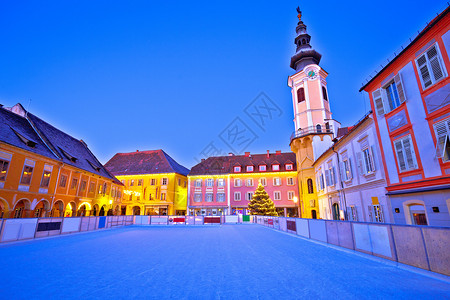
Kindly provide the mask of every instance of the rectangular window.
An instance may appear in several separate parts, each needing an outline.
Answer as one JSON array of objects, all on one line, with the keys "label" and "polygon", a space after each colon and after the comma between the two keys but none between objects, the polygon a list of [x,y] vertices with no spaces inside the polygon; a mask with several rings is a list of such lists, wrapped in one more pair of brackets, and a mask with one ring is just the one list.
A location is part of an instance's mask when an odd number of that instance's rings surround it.
[{"label": "rectangular window", "polygon": [[329,169],[325,170],[325,175],[326,185],[329,186],[334,186],[335,184],[335,173],[334,168],[329,166]]},{"label": "rectangular window", "polygon": [[68,179],[67,175],[61,174],[60,179],[59,185],[60,187],[65,188],[67,184],[67,177]]},{"label": "rectangular window", "polygon": [[253,172],[254,170],[254,166],[247,166],[246,169],[247,172]]},{"label": "rectangular window", "polygon": [[178,186],[181,186],[181,180],[182,179],[178,178]]},{"label": "rectangular window", "polygon": [[6,178],[10,163],[10,162],[12,158],[12,154],[7,153],[3,152],[0,152],[0,182],[2,182],[6,181]]},{"label": "rectangular window", "polygon": [[241,172],[241,167],[239,166],[235,166],[234,169],[235,174],[236,173]]},{"label": "rectangular window", "polygon": [[348,213],[349,221],[358,221],[358,219],[357,208],[355,206],[351,206],[347,208]]},{"label": "rectangular window", "polygon": [[294,192],[292,191],[288,191],[288,200],[293,200],[294,196]]},{"label": "rectangular window", "polygon": [[206,186],[209,187],[213,187],[214,185],[214,179],[207,179]]},{"label": "rectangular window", "polygon": [[45,188],[47,188],[49,185],[50,180],[53,167],[49,165],[46,165],[45,164],[40,186],[40,187]]},{"label": "rectangular window", "polygon": [[325,186],[324,177],[323,173],[321,173],[319,178],[320,182],[320,189],[323,190],[324,190]]},{"label": "rectangular window", "polygon": [[350,158],[347,158],[341,162],[340,163],[340,168],[341,180],[344,181],[348,181],[352,179],[352,174]]},{"label": "rectangular window", "polygon": [[167,185],[168,183],[168,178],[162,178],[161,183],[161,185]]},{"label": "rectangular window", "polygon": [[26,158],[25,162],[21,179],[20,183],[22,184],[29,185],[31,182],[31,180],[35,164],[35,162],[31,160],[27,159]]},{"label": "rectangular window", "polygon": [[262,184],[260,185],[267,186],[267,183],[266,178],[260,178],[260,182]]},{"label": "rectangular window", "polygon": [[250,187],[253,186],[253,179],[250,178],[246,180],[246,186]]},{"label": "rectangular window", "polygon": [[448,118],[435,124],[434,125],[435,134],[437,142],[436,147],[436,157],[438,158],[442,158],[443,162],[446,162],[450,160],[450,138],[449,140],[450,134],[450,118]]},{"label": "rectangular window", "polygon": [[398,165],[400,172],[402,172],[417,169],[417,163],[413,145],[412,142],[411,135],[408,135],[395,141],[394,140],[394,145],[397,157]]},{"label": "rectangular window", "polygon": [[195,183],[195,187],[201,187],[202,185],[202,179],[196,179]]},{"label": "rectangular window", "polygon": [[84,180],[81,181],[80,190],[82,192],[84,192],[86,189],[87,182]]},{"label": "rectangular window", "polygon": [[225,202],[225,194],[223,193],[217,193],[216,197],[216,201],[219,202]]},{"label": "rectangular window", "polygon": [[93,193],[95,190],[95,183],[91,182],[89,186],[89,193]]},{"label": "rectangular window", "polygon": [[217,181],[217,186],[220,187],[224,187],[225,185],[225,179],[221,178],[220,177]]},{"label": "rectangular window", "polygon": [[133,196],[131,193],[129,196],[129,200],[131,203]]},{"label": "rectangular window", "polygon": [[259,167],[259,171],[266,171],[267,166],[265,165],[260,165]]},{"label": "rectangular window", "polygon": [[396,108],[401,104],[398,93],[397,88],[394,82],[391,82],[385,89],[389,106],[390,110],[392,110]]},{"label": "rectangular window", "polygon": [[186,188],[187,182],[185,179],[183,186],[185,188]]},{"label": "rectangular window", "polygon": [[372,147],[368,147],[357,153],[358,162],[358,166],[359,170],[362,175],[368,175],[373,174],[376,170],[374,158],[374,154],[373,145]]},{"label": "rectangular window", "polygon": [[247,192],[246,196],[247,194],[247,199],[245,200],[250,201],[251,201],[253,197],[253,192]]},{"label": "rectangular window", "polygon": [[286,164],[286,170],[293,170],[293,164]]},{"label": "rectangular window", "polygon": [[77,178],[73,178],[72,181],[70,189],[73,190],[77,188],[78,180]]},{"label": "rectangular window", "polygon": [[138,186],[142,186],[143,183],[143,179],[138,179],[138,183],[137,184]]},{"label": "rectangular window", "polygon": [[290,186],[294,185],[294,178],[293,177],[289,177],[288,179],[287,177],[287,185],[292,185]]},{"label": "rectangular window", "polygon": [[133,180],[132,178],[130,181],[130,186],[134,186],[135,182],[134,178]]},{"label": "rectangular window", "polygon": [[235,179],[234,182],[234,186],[236,187],[240,187],[241,185],[241,179]]},{"label": "rectangular window", "polygon": [[150,180],[150,185],[152,185],[152,186],[156,185],[156,178],[155,180],[154,178]]},{"label": "rectangular window", "polygon": [[207,193],[206,195],[205,202],[213,202],[213,194],[211,193]]},{"label": "rectangular window", "polygon": [[161,193],[161,199],[162,201],[166,201],[166,193]]},{"label": "rectangular window", "polygon": [[368,207],[369,217],[369,218],[371,222],[384,223],[384,217],[382,207],[381,205],[371,205]]},{"label": "rectangular window", "polygon": [[272,165],[272,170],[275,171],[279,171],[280,169],[280,165],[278,164],[274,164],[276,165]]},{"label": "rectangular window", "polygon": [[280,186],[281,184],[281,178],[275,177],[277,178],[273,178],[273,185],[276,186]]},{"label": "rectangular window", "polygon": [[275,191],[274,194],[274,200],[281,200],[281,192],[277,191]]},{"label": "rectangular window", "polygon": [[439,49],[437,42],[429,48],[420,56],[416,60],[417,68],[423,89],[426,89],[447,76],[444,64]]},{"label": "rectangular window", "polygon": [[198,193],[194,194],[194,202],[202,202],[202,194]]},{"label": "rectangular window", "polygon": [[241,201],[241,193],[239,192],[235,192],[234,195],[234,201]]}]

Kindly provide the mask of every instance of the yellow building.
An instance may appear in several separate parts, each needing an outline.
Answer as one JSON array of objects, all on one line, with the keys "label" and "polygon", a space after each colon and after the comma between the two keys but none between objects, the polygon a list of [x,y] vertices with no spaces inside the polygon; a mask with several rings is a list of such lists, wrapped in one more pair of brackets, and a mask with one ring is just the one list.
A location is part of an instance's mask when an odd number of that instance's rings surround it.
[{"label": "yellow building", "polygon": [[122,199],[121,214],[148,215],[185,215],[187,207],[187,175],[190,171],[178,163],[162,150],[154,150],[152,151],[139,151],[128,153],[118,153],[111,158],[104,166],[121,181],[125,187]]},{"label": "yellow building", "polygon": [[34,115],[26,111],[19,103],[10,108],[0,106],[0,218],[42,217],[51,216],[56,217],[82,215],[104,215],[113,213],[113,207],[119,208],[123,185],[112,175],[107,171],[91,152],[82,140],[78,140],[61,131]]}]

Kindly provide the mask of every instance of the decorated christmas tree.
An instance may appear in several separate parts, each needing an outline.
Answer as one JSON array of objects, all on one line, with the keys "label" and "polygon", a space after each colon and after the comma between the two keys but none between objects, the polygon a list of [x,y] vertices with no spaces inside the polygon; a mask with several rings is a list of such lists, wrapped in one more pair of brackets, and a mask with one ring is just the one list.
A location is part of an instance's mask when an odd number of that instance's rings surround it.
[{"label": "decorated christmas tree", "polygon": [[249,202],[248,207],[252,215],[259,215],[276,216],[278,215],[275,208],[273,201],[272,201],[267,193],[261,183],[260,182],[255,192],[251,201]]}]

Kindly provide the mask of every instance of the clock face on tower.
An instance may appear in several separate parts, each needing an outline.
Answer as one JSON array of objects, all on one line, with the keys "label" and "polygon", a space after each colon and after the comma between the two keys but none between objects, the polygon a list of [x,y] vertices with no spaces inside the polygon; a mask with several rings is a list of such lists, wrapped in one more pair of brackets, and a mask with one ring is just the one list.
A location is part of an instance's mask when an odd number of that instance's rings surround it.
[{"label": "clock face on tower", "polygon": [[307,68],[309,69],[305,70],[305,74],[306,74],[309,80],[313,80],[317,78],[318,74],[318,70],[317,70],[313,68]]}]

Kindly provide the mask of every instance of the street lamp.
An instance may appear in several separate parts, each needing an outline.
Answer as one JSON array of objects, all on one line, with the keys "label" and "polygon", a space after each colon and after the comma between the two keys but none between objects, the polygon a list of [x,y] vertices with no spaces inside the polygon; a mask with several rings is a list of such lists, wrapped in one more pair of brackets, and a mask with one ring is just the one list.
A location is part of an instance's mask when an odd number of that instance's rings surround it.
[{"label": "street lamp", "polygon": [[296,206],[297,206],[298,214],[299,219],[300,217],[300,207],[297,205],[298,201],[298,197],[296,196],[294,196],[293,200]]}]

